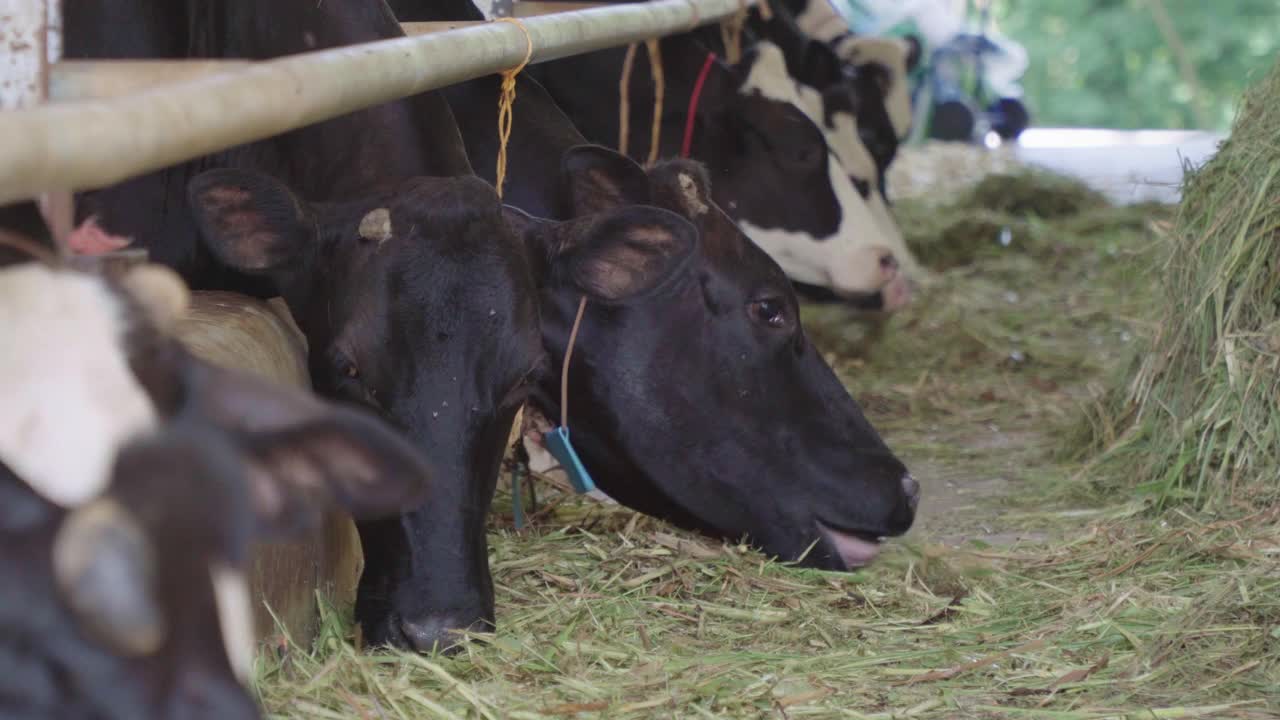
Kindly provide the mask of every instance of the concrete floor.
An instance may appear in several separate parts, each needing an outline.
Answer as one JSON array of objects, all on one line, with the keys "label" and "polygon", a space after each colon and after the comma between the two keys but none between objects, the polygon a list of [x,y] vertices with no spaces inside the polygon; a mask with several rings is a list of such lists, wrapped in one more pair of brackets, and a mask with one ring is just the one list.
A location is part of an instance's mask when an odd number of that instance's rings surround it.
[{"label": "concrete floor", "polygon": [[1024,132],[1013,149],[1016,157],[1029,164],[1037,165],[1084,180],[1118,203],[1125,204],[1144,201],[1177,202],[1184,165],[1199,166],[1215,152],[1224,135],[1211,132],[1151,130],[1131,131],[1079,128],[1031,128]]}]

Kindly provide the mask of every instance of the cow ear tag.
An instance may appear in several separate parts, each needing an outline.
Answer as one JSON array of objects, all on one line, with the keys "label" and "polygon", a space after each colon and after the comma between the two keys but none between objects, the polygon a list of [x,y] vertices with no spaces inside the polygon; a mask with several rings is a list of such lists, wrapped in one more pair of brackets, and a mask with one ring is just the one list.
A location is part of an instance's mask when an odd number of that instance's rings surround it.
[{"label": "cow ear tag", "polygon": [[561,424],[544,435],[545,446],[566,472],[575,491],[580,494],[586,493],[595,489],[595,484],[582,462],[571,441],[568,423],[568,386],[570,361],[586,306],[587,299],[585,295],[581,297],[566,349],[561,376]]},{"label": "cow ear tag", "polygon": [[560,464],[567,474],[575,492],[581,494],[593,491],[596,486],[589,473],[581,461],[571,441],[569,430],[566,426],[559,426],[551,430],[544,435],[544,441],[547,449]]}]

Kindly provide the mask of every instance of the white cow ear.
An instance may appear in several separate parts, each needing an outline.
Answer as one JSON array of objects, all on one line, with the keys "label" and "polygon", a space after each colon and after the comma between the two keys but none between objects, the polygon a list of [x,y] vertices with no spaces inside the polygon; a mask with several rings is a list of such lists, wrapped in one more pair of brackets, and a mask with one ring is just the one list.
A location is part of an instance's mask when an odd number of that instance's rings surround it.
[{"label": "white cow ear", "polygon": [[115,652],[130,657],[152,654],[160,648],[167,634],[167,619],[156,600],[155,585],[155,554],[150,540],[134,517],[116,501],[104,497],[77,509],[64,519],[54,540],[52,556],[54,574],[59,591],[83,631]]}]

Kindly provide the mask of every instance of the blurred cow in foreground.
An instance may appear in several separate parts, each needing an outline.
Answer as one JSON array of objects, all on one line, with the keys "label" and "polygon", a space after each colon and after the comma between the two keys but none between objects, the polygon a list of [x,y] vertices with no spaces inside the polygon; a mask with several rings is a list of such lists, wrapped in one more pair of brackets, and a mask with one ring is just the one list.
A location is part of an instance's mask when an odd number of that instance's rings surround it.
[{"label": "blurred cow in foreground", "polygon": [[[429,472],[415,450],[370,414],[325,403],[303,390],[197,359],[172,334],[193,334],[187,316],[192,297],[171,271],[143,265],[114,279],[26,261],[0,267],[0,324],[6,337],[0,361],[0,591],[0,716],[79,718],[253,718],[259,714],[246,689],[255,639],[247,574],[252,544],[314,528],[329,509],[343,508],[359,519],[391,515],[423,501]],[[273,353],[279,344],[246,342],[238,347],[245,365],[254,366],[254,352]]]}]

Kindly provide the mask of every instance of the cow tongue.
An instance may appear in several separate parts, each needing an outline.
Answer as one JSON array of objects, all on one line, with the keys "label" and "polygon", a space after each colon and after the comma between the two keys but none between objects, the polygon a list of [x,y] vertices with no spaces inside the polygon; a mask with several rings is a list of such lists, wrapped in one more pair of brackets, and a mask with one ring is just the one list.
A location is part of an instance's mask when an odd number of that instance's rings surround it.
[{"label": "cow tongue", "polygon": [[823,533],[832,543],[847,568],[852,569],[866,566],[872,562],[879,553],[881,548],[879,543],[862,539],[854,535],[842,532],[829,527],[824,524],[820,524]]}]

